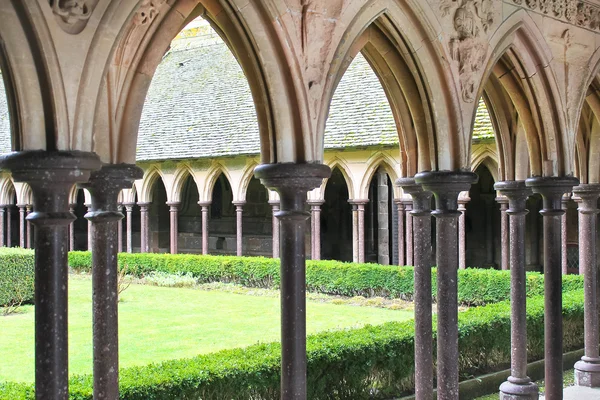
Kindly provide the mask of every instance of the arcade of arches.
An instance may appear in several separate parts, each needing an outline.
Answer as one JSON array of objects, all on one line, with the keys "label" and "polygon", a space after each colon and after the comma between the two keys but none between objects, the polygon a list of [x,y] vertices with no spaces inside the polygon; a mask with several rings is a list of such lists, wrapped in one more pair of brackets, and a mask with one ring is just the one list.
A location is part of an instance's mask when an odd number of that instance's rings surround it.
[{"label": "arcade of arches", "polygon": [[[0,66],[6,94],[5,107],[0,109],[0,144],[7,153],[0,160],[1,244],[36,249],[36,398],[68,399],[67,248],[91,248],[93,257],[94,349],[94,398],[118,399],[118,339],[116,251],[272,254],[281,259],[281,399],[306,399],[305,258],[327,258],[415,265],[415,387],[417,400],[430,399],[434,388],[430,267],[437,265],[437,399],[458,400],[457,268],[468,265],[511,269],[512,293],[511,377],[499,387],[501,399],[537,399],[538,389],[527,376],[525,270],[543,268],[545,279],[545,399],[563,399],[561,275],[572,266],[585,276],[585,356],[574,366],[577,385],[600,387],[600,338],[596,239],[600,173],[600,3],[595,0],[426,0],[255,0],[14,0],[0,2]],[[200,42],[179,32],[199,16],[213,33]],[[492,145],[476,135],[481,98],[489,111]],[[360,86],[374,77],[377,85]],[[226,131],[213,122],[224,119]],[[201,73],[195,61],[207,64]]]}]

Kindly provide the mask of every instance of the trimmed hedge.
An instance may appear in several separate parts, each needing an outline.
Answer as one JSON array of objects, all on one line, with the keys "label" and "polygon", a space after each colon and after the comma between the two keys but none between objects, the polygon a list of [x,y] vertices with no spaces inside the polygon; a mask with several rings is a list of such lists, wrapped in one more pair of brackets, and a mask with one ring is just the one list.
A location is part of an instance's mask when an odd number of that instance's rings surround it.
[{"label": "trimmed hedge", "polygon": [[[250,287],[277,288],[280,282],[279,259],[256,257],[215,256],[205,255],[120,253],[119,262],[121,266],[127,265],[128,273],[140,277],[155,271],[170,273],[191,273],[201,283],[218,282],[235,283]],[[307,261],[306,282],[308,291],[334,295],[397,298],[412,299],[414,291],[414,267],[385,266],[374,264],[345,263],[336,261]],[[467,269],[458,271],[458,298],[461,305],[477,306],[510,299],[510,271],[502,271],[487,269]],[[91,254],[87,252],[70,252],[69,257],[70,266],[78,271],[87,272],[91,271]],[[527,276],[527,284],[528,296],[543,295],[543,274],[531,271]],[[566,292],[583,288],[583,277],[576,275],[563,276],[563,291]],[[436,296],[436,268],[432,269],[433,291],[432,296]]]},{"label": "trimmed hedge", "polygon": [[34,265],[34,252],[31,250],[27,250],[15,248],[0,248],[0,306],[11,305],[32,302],[34,298],[34,276],[35,272]]},{"label": "trimmed hedge", "polygon": [[[386,399],[410,391],[413,385],[413,370],[414,322],[408,321],[334,332],[326,332],[309,336],[307,345],[309,398],[316,400],[348,399]],[[140,367],[122,369],[120,377],[121,400],[201,399],[206,400],[279,399],[279,343],[253,345],[243,349],[232,349],[188,359],[177,360]],[[467,310],[459,314],[460,375],[462,379],[493,370],[505,368],[510,363],[510,303],[503,302]],[[583,344],[583,292],[579,290],[563,294],[564,351],[580,348]],[[543,328],[544,304],[542,296],[535,296],[528,301],[528,340],[529,360],[543,358]],[[70,381],[70,399],[81,400],[92,399],[92,376],[73,376]],[[31,384],[0,384],[0,398],[17,400],[34,398]]]}]

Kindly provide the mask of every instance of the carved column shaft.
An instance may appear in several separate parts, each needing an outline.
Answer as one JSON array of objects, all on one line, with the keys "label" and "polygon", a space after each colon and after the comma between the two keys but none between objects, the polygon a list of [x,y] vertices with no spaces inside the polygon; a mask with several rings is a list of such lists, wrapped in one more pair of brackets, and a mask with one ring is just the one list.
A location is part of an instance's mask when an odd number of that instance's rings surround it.
[{"label": "carved column shaft", "polygon": [[127,218],[126,221],[126,243],[127,253],[133,253],[133,240],[132,235],[133,237],[132,226],[132,215],[134,203],[124,203]]},{"label": "carved column shaft", "polygon": [[178,254],[178,212],[180,204],[179,202],[170,202],[166,204],[169,206],[170,220],[170,254]]},{"label": "carved column shaft", "polygon": [[397,217],[398,221],[397,232],[398,259],[398,265],[401,266],[405,265],[405,248],[404,225],[404,205],[401,200],[395,200],[396,205],[397,209]]},{"label": "carved column shaft", "polygon": [[138,202],[140,209],[140,240],[141,246],[140,253],[149,253],[149,229],[150,231],[149,222],[149,207],[151,203],[142,203]]},{"label": "carved column shaft", "polygon": [[202,222],[202,254],[208,254],[208,242],[209,236],[208,228],[209,210],[210,202],[197,202],[201,206]]},{"label": "carved column shaft", "polygon": [[358,247],[359,249],[358,238],[358,208],[357,204],[355,204],[349,201],[351,203],[352,211],[352,232],[353,254],[353,262],[358,264],[359,260],[359,252]]},{"label": "carved column shaft", "polygon": [[[31,221],[27,220],[26,225],[27,223],[26,246],[27,248],[31,249],[32,247],[33,230],[33,226],[31,223]],[[27,212],[27,216],[28,216],[32,213],[32,207],[29,203],[26,207]]]},{"label": "carved column shaft", "polygon": [[541,194],[543,201],[543,208],[540,212],[543,217],[543,240],[544,254],[545,328],[544,336],[545,342],[545,374],[546,398],[550,400],[562,398],[563,382],[562,356],[563,352],[562,299],[562,217],[565,212],[562,208],[561,202],[563,194],[571,191],[578,182],[576,178],[560,177],[540,177],[527,179],[526,184],[535,192]]},{"label": "carved column shaft", "polygon": [[[510,244],[509,225],[509,218],[507,213],[508,205],[508,200],[503,197],[499,197],[495,200],[500,204],[501,232],[501,269],[505,270],[509,269],[509,248]],[[525,236],[523,236],[523,240],[525,240]],[[525,254],[522,255],[525,257]]]},{"label": "carved column shaft", "polygon": [[[117,235],[118,239],[117,240],[118,243],[117,248],[117,252],[122,254],[123,250],[123,218],[122,218],[117,221],[118,226],[117,231]],[[122,214],[123,206],[119,204],[118,207],[118,211]]]},{"label": "carved column shaft", "polygon": [[8,205],[6,209],[7,218],[6,229],[6,246],[8,247],[12,247],[12,219],[13,207],[12,205]]},{"label": "carved column shaft", "polygon": [[19,213],[19,245],[22,249],[26,247],[26,207],[23,203],[23,205],[18,205]]},{"label": "carved column shaft", "polygon": [[[92,251],[93,243],[93,230],[92,223],[93,222],[89,221],[87,223],[88,227],[87,232],[87,249],[88,251]],[[89,212],[91,208],[91,204],[85,204],[86,209],[86,213]]]},{"label": "carved column shaft", "polygon": [[564,212],[561,217],[561,269],[563,274],[566,275],[568,272],[568,263],[567,250],[568,246],[567,225],[567,210],[569,198],[568,196],[562,196],[561,207]]},{"label": "carved column shaft", "polygon": [[279,258],[280,254],[279,253],[279,239],[280,235],[279,222],[278,218],[276,216],[279,211],[279,201],[269,201],[272,207],[272,248],[273,258]]},{"label": "carved column shaft", "polygon": [[311,258],[314,260],[321,260],[321,233],[320,229],[321,219],[321,206],[323,203],[323,201],[309,201],[309,205],[311,206],[311,236],[312,240],[311,253],[312,251]]},{"label": "carved column shaft", "polygon": [[4,206],[0,206],[0,247],[4,247],[5,245],[5,210]]},{"label": "carved column shaft", "polygon": [[306,376],[306,333],[305,240],[306,220],[310,215],[304,211],[307,191],[320,186],[324,178],[330,177],[330,170],[327,166],[318,164],[288,164],[272,164],[262,165],[256,168],[255,175],[266,187],[279,192],[281,210],[277,215],[280,221],[281,242],[281,267],[281,334],[282,350],[281,373],[281,400],[303,400],[307,399]]},{"label": "carved column shaft", "polygon": [[241,202],[234,202],[236,209],[236,256],[242,256],[243,250],[243,206],[245,203],[245,201]]},{"label": "carved column shaft", "polygon": [[458,249],[459,269],[466,269],[466,209],[466,205],[470,199],[459,199],[458,204],[458,210],[460,213],[458,221]]},{"label": "carved column shaft", "polygon": [[413,207],[412,204],[412,200],[405,200],[404,203],[406,215],[405,214],[406,232],[405,238],[406,240],[406,265],[414,265],[413,254],[414,247],[413,240],[413,231],[412,216],[411,212]]},{"label": "carved column shaft", "polygon": [[[75,251],[76,247],[75,246],[75,235],[74,222],[76,218],[69,225],[69,247],[70,251]],[[70,204],[69,207],[69,212],[74,215],[75,206],[77,206],[74,204]]]}]

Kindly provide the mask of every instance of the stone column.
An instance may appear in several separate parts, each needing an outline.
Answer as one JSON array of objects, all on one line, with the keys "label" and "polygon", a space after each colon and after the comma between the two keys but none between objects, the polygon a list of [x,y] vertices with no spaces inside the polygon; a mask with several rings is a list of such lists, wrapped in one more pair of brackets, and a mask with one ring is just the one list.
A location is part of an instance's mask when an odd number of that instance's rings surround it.
[{"label": "stone column", "polygon": [[[509,218],[507,213],[508,205],[508,200],[504,195],[496,197],[496,202],[500,204],[501,232],[501,269],[505,270],[509,269],[509,245],[510,241],[509,234]],[[522,240],[525,241],[525,236],[524,234]],[[525,253],[523,253],[523,257],[525,257]],[[525,224],[524,220],[522,224]]]},{"label": "stone column", "polygon": [[6,247],[12,247],[12,221],[13,205],[9,204],[6,209],[6,214],[7,219],[6,228]]},{"label": "stone column", "polygon": [[399,199],[394,200],[397,208],[397,216],[398,220],[397,231],[398,260],[398,265],[401,266],[405,265],[405,249],[404,226],[404,203]]},{"label": "stone column", "polygon": [[414,246],[413,237],[412,215],[411,213],[413,205],[412,200],[404,200],[405,216],[405,224],[406,232],[405,236],[406,244],[406,265],[414,266],[413,253]]},{"label": "stone column", "polygon": [[30,185],[33,197],[33,212],[28,218],[36,226],[35,249],[35,390],[37,399],[52,400],[67,400],[69,396],[68,391],[68,315],[67,309],[68,295],[68,251],[66,245],[68,238],[68,226],[74,219],[74,215],[69,212],[68,198],[73,184],[86,181],[90,175],[90,171],[100,168],[100,162],[96,154],[73,151],[65,152],[27,151],[29,152],[16,152],[0,158],[0,168],[11,171],[13,179],[18,182],[25,182]]},{"label": "stone column", "polygon": [[[74,251],[75,249],[75,238],[74,219],[69,225],[69,247],[70,251]],[[74,213],[76,205],[74,204],[70,204],[69,207],[69,212],[74,215],[76,215]]]},{"label": "stone column", "polygon": [[279,235],[280,237],[279,221],[276,216],[279,211],[280,205],[278,200],[273,201],[269,201],[269,203],[272,207],[272,241],[273,239],[272,246],[273,258],[279,258]]},{"label": "stone column", "polygon": [[117,237],[118,221],[123,218],[123,214],[118,211],[117,204],[118,195],[123,188],[131,187],[135,179],[141,179],[144,171],[133,165],[121,164],[119,165],[106,165],[99,171],[92,173],[89,182],[81,185],[90,192],[92,199],[91,209],[85,216],[92,224],[93,245],[92,250],[93,350],[93,398],[111,400],[119,398],[118,377],[119,366],[118,351],[118,284]]},{"label": "stone column", "polygon": [[598,311],[598,295],[597,291],[598,279],[596,242],[597,230],[598,200],[600,196],[600,184],[583,184],[574,188],[573,192],[579,199],[578,215],[579,229],[579,261],[584,277],[584,321],[585,353],[581,360],[575,364],[575,381],[579,386],[600,387],[600,357],[599,346],[600,340]]},{"label": "stone column", "polygon": [[495,204],[494,197],[491,195],[481,195],[482,199],[485,201],[486,211],[485,220],[486,218],[485,231],[486,255],[486,261],[485,268],[496,268],[495,257],[495,251],[493,229],[493,215]]},{"label": "stone column", "polygon": [[136,203],[124,203],[125,208],[126,212],[126,248],[128,253],[133,253],[132,225],[132,217],[133,207]]},{"label": "stone column", "polygon": [[364,263],[365,261],[365,228],[364,223],[365,205],[370,201],[367,199],[359,199],[357,200],[348,200],[353,207],[353,224],[354,252],[356,256],[356,260],[353,262]]},{"label": "stone column", "polygon": [[[88,220],[87,239],[87,250],[91,252],[93,245],[93,233],[92,222]],[[85,204],[86,209],[86,213],[90,212],[91,206],[91,204]]]},{"label": "stone column", "polygon": [[543,218],[544,285],[545,297],[545,330],[544,334],[545,344],[545,376],[546,398],[550,400],[561,399],[563,388],[563,377],[562,358],[563,350],[562,301],[561,247],[562,216],[565,211],[560,207],[563,194],[571,191],[573,187],[578,184],[578,179],[570,177],[536,177],[527,179],[526,183],[535,193],[539,193],[543,200],[543,207],[540,212]]},{"label": "stone column", "polygon": [[567,195],[563,195],[561,202],[561,207],[564,212],[561,217],[561,267],[562,273],[566,275],[568,272],[568,263],[567,250],[568,246],[567,225],[567,212],[568,202],[571,196]]},{"label": "stone column", "polygon": [[378,228],[377,259],[379,264],[386,265],[390,265],[389,239],[390,235],[389,222],[389,195],[388,178],[387,173],[383,170],[379,170],[377,173],[377,194],[378,202],[375,206],[377,214]]},{"label": "stone column", "polygon": [[458,372],[458,289],[457,285],[458,259],[458,220],[460,213],[457,209],[459,192],[469,190],[471,184],[477,181],[477,175],[470,172],[437,171],[420,173],[415,176],[416,183],[422,185],[423,189],[431,192],[435,195],[436,203],[436,209],[433,213],[436,219],[437,297],[438,310],[437,321],[437,400],[457,400],[459,395],[458,386],[459,377]]},{"label": "stone column", "polygon": [[178,210],[181,202],[168,202],[167,204],[170,208],[169,207],[170,217],[170,254],[178,254]]},{"label": "stone column", "polygon": [[458,200],[458,207],[457,209],[460,213],[458,221],[458,249],[459,269],[466,269],[466,209],[466,205],[471,198],[464,198]]},{"label": "stone column", "polygon": [[[526,205],[527,199],[531,192],[526,186],[524,181],[506,181],[496,183],[494,188],[502,193],[503,197],[504,212],[510,216],[510,236],[510,256],[511,284],[511,374],[506,381],[500,387],[500,400],[533,400],[538,399],[538,388],[527,375],[527,324],[526,301],[525,236],[527,210]],[[503,264],[503,269],[508,269],[508,265]]]},{"label": "stone column", "polygon": [[415,355],[415,400],[431,400],[433,391],[433,367],[432,318],[431,241],[431,192],[423,190],[421,186],[415,183],[414,178],[397,179],[396,184],[402,188],[404,192],[410,194],[413,200],[413,208],[411,212],[413,219],[414,239],[414,279],[415,333],[414,337]]},{"label": "stone column", "polygon": [[149,238],[150,240],[149,233],[150,228],[149,223],[149,208],[151,203],[138,202],[138,206],[140,207],[140,217],[141,221],[140,226],[140,235],[141,239],[140,241],[141,245],[140,252],[143,253],[148,253],[150,247]]},{"label": "stone column", "polygon": [[347,201],[351,204],[352,210],[352,232],[353,254],[353,262],[358,264],[359,260],[359,254],[358,247],[359,249],[358,240],[358,206],[352,200]]},{"label": "stone column", "polygon": [[19,246],[22,248],[26,248],[26,205],[24,204],[19,204],[17,206],[19,210]]},{"label": "stone column", "polygon": [[328,178],[331,172],[328,166],[320,164],[303,164],[287,163],[285,164],[267,164],[258,166],[255,170],[255,175],[266,187],[279,193],[280,197],[281,210],[277,215],[280,221],[281,237],[280,247],[281,261],[281,341],[282,347],[281,370],[281,400],[306,400],[306,301],[305,241],[306,219],[310,216],[305,212],[306,196],[308,191],[320,186],[324,178]]},{"label": "stone column", "polygon": [[311,259],[316,260],[321,260],[321,234],[320,230],[321,218],[320,216],[321,212],[321,207],[324,201],[320,200],[316,200],[314,201],[308,201],[308,203],[311,207],[311,254]]},{"label": "stone column", "polygon": [[0,205],[0,247],[4,247],[5,245],[5,207],[4,205]]},{"label": "stone column", "polygon": [[[117,249],[118,254],[123,252],[123,218],[122,218],[118,220],[117,225],[118,223],[117,232],[117,242],[118,240]],[[117,208],[118,212],[122,213],[123,209],[123,205],[118,203]]]},{"label": "stone column", "polygon": [[[30,220],[27,220],[27,230],[26,247],[30,249],[32,248],[33,227],[33,226]],[[31,214],[32,210],[32,206],[33,205],[30,204],[26,205],[26,211],[28,217]]]},{"label": "stone column", "polygon": [[236,254],[238,257],[243,255],[243,207],[246,203],[245,201],[233,202],[236,208]]},{"label": "stone column", "polygon": [[202,254],[208,254],[208,249],[209,229],[208,231],[209,207],[212,202],[203,202],[199,201],[198,203],[201,207],[202,221]]}]

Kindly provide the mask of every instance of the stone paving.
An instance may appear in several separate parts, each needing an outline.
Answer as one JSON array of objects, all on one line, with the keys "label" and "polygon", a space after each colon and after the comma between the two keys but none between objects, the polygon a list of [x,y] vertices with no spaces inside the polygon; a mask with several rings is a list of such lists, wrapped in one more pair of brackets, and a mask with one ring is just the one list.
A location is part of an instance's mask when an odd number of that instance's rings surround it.
[{"label": "stone paving", "polygon": [[[600,388],[592,388],[577,386],[571,386],[564,389],[564,395],[563,400],[600,400]],[[545,398],[544,396],[540,396],[540,400],[544,400]]]}]

